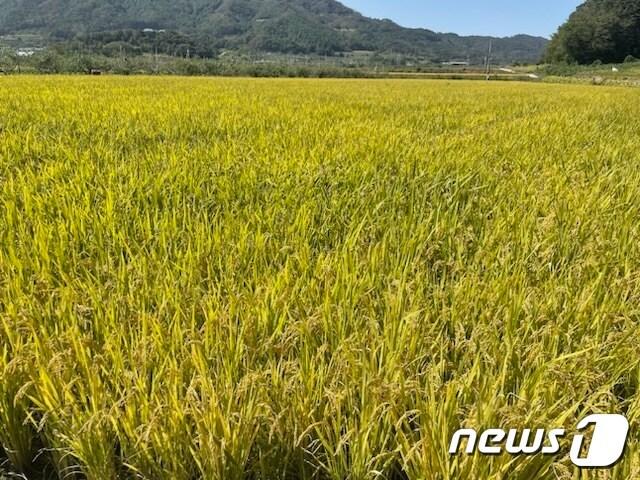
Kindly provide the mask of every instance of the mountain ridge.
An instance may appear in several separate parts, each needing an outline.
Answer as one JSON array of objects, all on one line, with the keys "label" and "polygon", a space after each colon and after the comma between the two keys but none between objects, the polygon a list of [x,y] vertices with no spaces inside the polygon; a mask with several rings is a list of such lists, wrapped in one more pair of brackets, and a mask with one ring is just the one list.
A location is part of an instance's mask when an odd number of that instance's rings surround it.
[{"label": "mountain ridge", "polygon": [[426,29],[405,28],[389,20],[369,18],[335,0],[37,0],[0,0],[0,34],[37,33],[51,39],[71,39],[95,33],[134,29],[164,29],[179,32],[213,48],[270,52],[331,55],[341,52],[361,51],[386,52],[426,56],[436,61],[457,58],[470,59],[478,63],[486,54],[488,42],[492,40],[495,59],[506,61],[535,61],[539,59],[547,43],[547,39],[525,35],[503,38],[476,36],[465,37],[450,33],[439,33]]}]

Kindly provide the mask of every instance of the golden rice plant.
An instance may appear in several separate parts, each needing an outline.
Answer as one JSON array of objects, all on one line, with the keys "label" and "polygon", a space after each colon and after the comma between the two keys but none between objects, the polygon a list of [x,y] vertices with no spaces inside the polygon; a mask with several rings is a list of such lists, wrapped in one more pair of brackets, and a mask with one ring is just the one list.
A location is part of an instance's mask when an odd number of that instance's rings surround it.
[{"label": "golden rice plant", "polygon": [[[634,89],[509,83],[394,81],[35,77],[0,78],[0,476],[60,479],[212,479],[391,480],[640,478],[640,354],[640,92]],[[595,412],[626,413],[633,427],[625,460],[608,472],[578,471],[566,456],[448,455],[450,437],[459,427],[574,428],[578,419]]]}]

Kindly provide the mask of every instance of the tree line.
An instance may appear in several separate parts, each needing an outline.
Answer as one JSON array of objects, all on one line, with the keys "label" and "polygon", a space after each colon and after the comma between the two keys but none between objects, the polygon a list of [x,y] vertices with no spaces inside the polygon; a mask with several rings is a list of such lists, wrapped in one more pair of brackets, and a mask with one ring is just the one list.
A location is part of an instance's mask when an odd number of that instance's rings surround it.
[{"label": "tree line", "polygon": [[640,0],[587,0],[584,4],[580,5],[553,37],[546,51],[545,60],[550,63],[558,62],[584,64],[599,63],[620,63],[624,61],[628,62],[640,57]]}]

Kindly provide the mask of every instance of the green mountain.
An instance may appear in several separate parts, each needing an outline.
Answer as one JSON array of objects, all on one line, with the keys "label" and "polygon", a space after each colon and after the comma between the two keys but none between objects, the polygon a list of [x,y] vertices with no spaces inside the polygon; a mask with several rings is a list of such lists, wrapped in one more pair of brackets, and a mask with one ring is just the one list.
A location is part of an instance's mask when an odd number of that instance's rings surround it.
[{"label": "green mountain", "polygon": [[548,61],[564,61],[572,63],[588,64],[597,61],[608,63],[616,63],[624,61],[629,56],[640,58],[640,0],[588,0],[576,10],[554,36],[548,48],[546,55]]},{"label": "green mountain", "polygon": [[[35,33],[51,39],[75,39],[102,32],[140,31],[145,28],[166,30],[187,37],[201,45],[216,49],[231,49],[266,52],[329,54],[354,51],[390,52],[423,56],[434,60],[469,59],[478,62],[485,56],[490,37],[464,37],[453,34],[440,34],[429,30],[404,28],[391,21],[368,18],[334,0],[0,0],[0,34]],[[521,35],[509,38],[493,39],[493,52],[497,61],[535,61],[539,59],[547,43],[543,38]]]}]

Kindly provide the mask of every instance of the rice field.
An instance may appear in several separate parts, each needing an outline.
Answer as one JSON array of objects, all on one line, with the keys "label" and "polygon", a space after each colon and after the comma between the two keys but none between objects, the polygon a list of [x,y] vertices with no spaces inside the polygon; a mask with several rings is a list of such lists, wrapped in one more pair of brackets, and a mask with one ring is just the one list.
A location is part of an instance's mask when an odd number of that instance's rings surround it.
[{"label": "rice field", "polygon": [[[640,90],[572,85],[396,80],[282,80],[23,76],[0,78],[0,478],[193,480],[288,479],[295,480],[640,479],[640,103]],[[566,441],[560,456],[449,455],[450,436],[460,428],[565,428],[570,431],[589,413],[624,413],[632,425],[625,459],[609,471],[580,471],[569,461]]]}]

